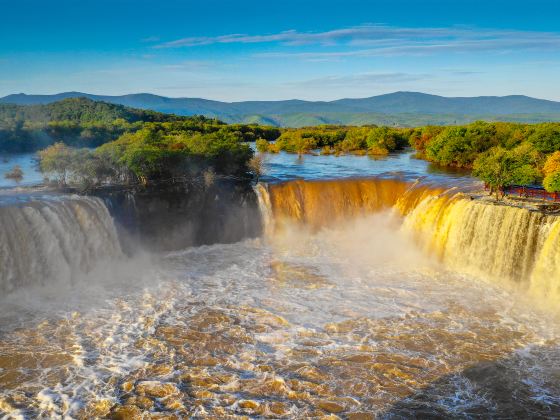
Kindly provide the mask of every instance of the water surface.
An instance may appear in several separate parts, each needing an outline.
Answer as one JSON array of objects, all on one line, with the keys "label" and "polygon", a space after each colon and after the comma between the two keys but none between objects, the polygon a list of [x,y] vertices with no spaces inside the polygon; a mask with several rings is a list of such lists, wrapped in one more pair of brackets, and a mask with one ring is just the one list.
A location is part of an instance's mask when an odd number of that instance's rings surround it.
[{"label": "water surface", "polygon": [[[37,157],[35,153],[15,154],[6,154],[2,153],[0,156],[0,188],[23,186],[29,186],[38,185],[43,182],[43,176],[38,168]],[[16,164],[20,166],[23,172],[23,177],[21,181],[5,178],[5,174],[12,170]]]},{"label": "water surface", "polygon": [[461,182],[472,180],[468,171],[438,167],[424,160],[415,158],[415,152],[408,151],[379,157],[367,156],[343,155],[339,156],[331,155],[315,155],[307,154],[300,156],[283,152],[276,154],[264,154],[265,162],[265,180],[274,181],[283,181],[295,179],[326,179],[356,177],[371,177],[375,176],[396,177],[412,180],[421,177],[428,177],[433,181],[442,183]]},{"label": "water surface", "polygon": [[[16,267],[27,274],[26,287],[0,298],[0,417],[13,418],[107,417],[144,418],[163,416],[203,418],[339,418],[360,419],[387,418],[500,418],[557,417],[560,410],[560,332],[555,318],[522,293],[481,276],[456,272],[414,241],[403,227],[403,215],[390,206],[371,206],[377,213],[364,213],[362,195],[382,194],[388,201],[399,182],[384,182],[390,191],[372,185],[367,189],[331,184],[345,195],[329,207],[330,224],[283,223],[282,230],[268,230],[262,237],[237,243],[194,247],[170,253],[121,257],[113,235],[99,235],[100,231],[114,231],[105,209],[95,210],[100,203],[82,203],[77,196],[61,204],[36,197],[16,203],[19,209],[6,211],[6,220],[42,220],[40,226],[23,229],[31,244],[36,231],[43,239],[36,255],[18,255]],[[431,184],[473,183],[467,174],[438,172],[406,153],[377,160],[361,157],[270,155],[267,162],[268,180],[350,178],[369,175],[413,180],[425,176]],[[74,266],[44,283],[45,277],[27,270],[29,260],[49,264],[41,255],[55,255],[62,261],[75,257],[87,262],[87,273],[74,274]],[[294,214],[322,214],[303,197],[315,197],[319,203],[332,195],[314,194],[284,195]],[[433,215],[442,213],[436,208],[415,215],[428,226]],[[99,266],[92,266],[97,253],[104,257]],[[275,215],[263,208],[263,216],[274,219]],[[64,230],[59,220],[70,220]],[[12,204],[19,193],[11,191]],[[81,241],[88,246],[73,246]]]}]

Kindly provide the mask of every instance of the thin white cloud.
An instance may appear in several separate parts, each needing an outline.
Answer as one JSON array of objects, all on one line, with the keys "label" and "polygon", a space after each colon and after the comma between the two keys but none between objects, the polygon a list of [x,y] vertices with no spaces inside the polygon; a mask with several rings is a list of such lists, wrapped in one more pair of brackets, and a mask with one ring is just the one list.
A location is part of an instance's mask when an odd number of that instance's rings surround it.
[{"label": "thin white cloud", "polygon": [[253,56],[264,58],[298,58],[308,60],[333,60],[348,57],[380,57],[403,56],[425,56],[440,53],[458,53],[491,52],[502,54],[523,51],[545,51],[556,52],[560,51],[560,36],[559,38],[514,40],[508,39],[482,40],[468,40],[441,42],[425,42],[411,41],[407,43],[398,41],[392,46],[382,46],[374,48],[351,50],[302,52],[300,53],[282,52],[260,53]]},{"label": "thin white cloud", "polygon": [[262,56],[273,57],[297,56],[307,59],[323,59],[348,56],[385,56],[411,54],[424,55],[442,52],[466,52],[481,51],[504,52],[524,50],[537,50],[556,51],[560,50],[560,33],[529,31],[488,29],[460,26],[441,28],[410,28],[381,25],[363,25],[355,27],[345,28],[322,32],[300,32],[293,30],[272,34],[259,35],[237,34],[230,34],[212,37],[189,37],[158,44],[154,48],[170,48],[193,47],[217,44],[276,44],[288,46],[318,45],[324,47],[346,46],[345,51],[326,51],[291,53],[269,53]]}]

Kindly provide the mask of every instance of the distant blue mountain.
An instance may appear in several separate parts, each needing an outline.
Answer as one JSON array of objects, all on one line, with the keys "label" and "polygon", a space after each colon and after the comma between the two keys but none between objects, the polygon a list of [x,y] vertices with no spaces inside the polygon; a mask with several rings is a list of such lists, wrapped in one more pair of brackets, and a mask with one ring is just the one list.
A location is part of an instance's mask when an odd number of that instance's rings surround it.
[{"label": "distant blue mountain", "polygon": [[123,105],[131,107],[181,115],[192,115],[199,114],[211,117],[216,117],[229,122],[264,122],[277,125],[301,125],[307,122],[349,123],[353,121],[374,122],[387,119],[397,124],[412,125],[414,120],[425,123],[449,123],[469,121],[475,119],[503,120],[512,121],[543,121],[560,119],[560,102],[538,99],[520,95],[503,96],[459,97],[446,97],[414,92],[399,92],[360,99],[342,99],[328,102],[295,100],[269,101],[224,102],[195,98],[171,98],[145,93],[116,96],[96,95],[78,92],[66,92],[52,95],[39,95],[13,94],[0,99],[0,103],[10,103],[22,105],[47,104],[68,98],[85,97],[93,100]]}]

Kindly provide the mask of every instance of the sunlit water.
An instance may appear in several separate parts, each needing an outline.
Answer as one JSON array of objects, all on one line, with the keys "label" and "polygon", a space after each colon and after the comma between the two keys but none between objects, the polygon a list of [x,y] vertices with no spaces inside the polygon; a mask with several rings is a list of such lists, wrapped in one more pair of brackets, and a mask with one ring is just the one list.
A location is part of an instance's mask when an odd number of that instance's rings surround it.
[{"label": "sunlit water", "polygon": [[[43,182],[43,176],[38,168],[37,157],[35,153],[15,154],[6,154],[0,153],[0,188],[5,188],[23,186],[29,186],[38,185]],[[15,180],[6,178],[5,175],[12,170],[15,166],[19,166],[23,172],[23,178],[20,180]]]},{"label": "sunlit water", "polygon": [[263,155],[265,160],[265,180],[274,181],[283,181],[295,179],[316,179],[339,178],[376,176],[397,177],[408,179],[415,179],[419,177],[428,177],[435,182],[448,183],[452,181],[463,181],[471,180],[467,171],[449,169],[438,167],[426,161],[414,157],[414,152],[395,153],[384,157],[345,155],[338,156],[332,155],[312,155],[308,154],[302,155],[283,153]]},{"label": "sunlit water", "polygon": [[[281,232],[234,244],[196,247],[164,255],[144,255],[104,265],[83,276],[46,287],[31,287],[16,291],[0,300],[0,417],[44,418],[73,417],[155,418],[159,415],[204,418],[338,418],[488,418],[558,417],[560,412],[560,358],[557,321],[527,298],[486,279],[451,272],[412,241],[396,211],[386,210],[377,214],[350,219],[328,228],[309,230],[304,226],[286,226]],[[324,177],[365,175],[364,168],[384,163],[357,157],[357,168],[344,166],[345,160],[308,160],[299,168],[288,163],[294,156],[280,155],[268,162],[271,177],[305,176],[307,165],[319,165]],[[394,157],[399,172],[407,167],[407,155]],[[384,167],[377,174],[392,172]]]}]

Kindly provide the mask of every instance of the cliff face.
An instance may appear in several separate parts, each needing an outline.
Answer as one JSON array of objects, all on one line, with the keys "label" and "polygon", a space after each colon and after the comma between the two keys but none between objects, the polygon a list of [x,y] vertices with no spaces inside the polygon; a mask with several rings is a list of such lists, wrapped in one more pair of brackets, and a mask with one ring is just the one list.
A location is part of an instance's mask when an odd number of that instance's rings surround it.
[{"label": "cliff face", "polygon": [[185,183],[161,185],[142,188],[105,188],[96,190],[92,193],[104,200],[116,222],[120,238],[126,251],[131,252],[139,248],[155,251],[166,251],[177,250],[192,246],[207,245],[217,243],[232,243],[247,238],[258,237],[261,232],[261,220],[255,192],[249,183],[229,180],[217,180],[210,186]]}]

